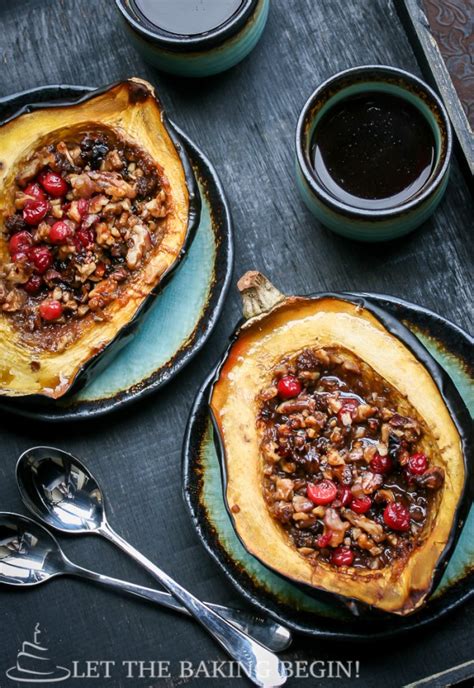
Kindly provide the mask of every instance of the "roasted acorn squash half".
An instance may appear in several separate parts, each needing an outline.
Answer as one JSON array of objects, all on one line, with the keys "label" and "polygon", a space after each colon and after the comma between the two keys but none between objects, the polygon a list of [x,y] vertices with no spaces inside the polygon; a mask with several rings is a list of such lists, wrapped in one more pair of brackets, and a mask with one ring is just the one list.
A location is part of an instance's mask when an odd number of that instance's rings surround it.
[{"label": "roasted acorn squash half", "polygon": [[[386,612],[399,615],[411,614],[424,603],[443,571],[461,528],[472,495],[468,494],[468,453],[472,452],[471,418],[454,385],[422,345],[401,323],[366,299],[349,295],[325,294],[314,297],[285,297],[259,273],[249,272],[239,281],[246,321],[240,326],[217,372],[210,394],[210,408],[223,471],[225,500],[237,534],[247,551],[272,570],[316,594],[331,593],[360,610]],[[375,569],[352,565],[335,565],[320,553],[310,561],[306,555],[311,549],[298,550],[288,531],[270,512],[263,488],[265,462],[263,456],[262,397],[272,400],[275,370],[280,376],[282,360],[292,360],[309,346],[315,351],[344,351],[352,363],[355,359],[379,381],[377,389],[385,394],[391,390],[397,405],[394,426],[401,420],[399,414],[412,415],[423,434],[416,450],[430,456],[430,475],[445,475],[428,508],[422,530],[399,556],[395,554],[389,564]],[[331,489],[331,479],[317,502],[308,506],[305,493],[298,495],[298,509],[311,513],[299,514],[299,518],[313,517],[312,507],[328,511],[327,489]],[[388,500],[399,495],[393,485],[381,495]],[[366,533],[359,528],[345,533],[364,538],[358,542],[367,542]],[[354,498],[352,511],[343,510],[360,526]],[[359,494],[358,514],[363,514],[365,495]],[[283,388],[283,399],[302,391],[300,383],[295,393]],[[304,417],[299,413],[291,417],[299,429]],[[284,426],[285,403],[281,404],[279,420]],[[294,463],[283,470],[299,472]],[[281,473],[283,489],[288,484],[285,473]],[[277,452],[274,458],[280,470],[282,463]],[[382,527],[370,520],[371,529]],[[392,531],[391,536],[400,537],[400,532]],[[279,499],[292,499],[283,493]]]},{"label": "roasted acorn squash half", "polygon": [[[98,367],[102,368],[125,342],[186,253],[200,219],[200,197],[191,164],[175,130],[167,119],[151,85],[141,79],[130,79],[89,93],[76,102],[33,105],[0,125],[0,264],[2,280],[15,269],[19,275],[15,291],[19,304],[26,298],[22,290],[35,295],[25,318],[20,305],[5,301],[4,287],[0,308],[0,395],[19,398],[56,399],[83,385]],[[34,211],[37,192],[50,206],[42,225],[28,216],[24,224],[25,197]],[[82,288],[80,280],[92,270],[87,251],[92,247],[107,256],[102,263],[96,261],[90,284]],[[70,193],[73,177],[77,193],[60,197],[65,178]],[[52,265],[44,264],[44,255],[61,249]],[[73,271],[66,252],[80,253]],[[37,308],[42,293],[48,295],[46,310]],[[25,235],[29,262],[22,253]],[[33,269],[33,282],[24,282]],[[84,230],[83,208],[89,224]],[[53,233],[51,225],[61,219]],[[49,303],[59,297],[60,305]],[[93,291],[100,300],[89,297]]]}]

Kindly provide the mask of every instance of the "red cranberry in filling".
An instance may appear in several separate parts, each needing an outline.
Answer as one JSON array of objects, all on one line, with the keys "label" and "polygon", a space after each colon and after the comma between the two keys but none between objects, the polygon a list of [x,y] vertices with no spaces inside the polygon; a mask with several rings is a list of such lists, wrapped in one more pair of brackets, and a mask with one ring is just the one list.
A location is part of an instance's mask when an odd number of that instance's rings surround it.
[{"label": "red cranberry in filling", "polygon": [[308,483],[307,488],[307,495],[310,500],[317,505],[325,505],[331,503],[337,497],[337,486],[330,480],[326,479],[317,484]]},{"label": "red cranberry in filling", "polygon": [[391,459],[388,455],[382,457],[380,454],[376,453],[370,463],[370,466],[373,472],[381,474],[385,474],[390,472],[393,467],[393,463]]},{"label": "red cranberry in filling", "polygon": [[24,290],[31,295],[36,295],[40,291],[42,284],[42,280],[40,276],[36,275],[32,275],[28,281],[23,285]]},{"label": "red cranberry in filling", "polygon": [[351,510],[358,514],[363,514],[367,512],[371,508],[372,502],[371,497],[366,496],[359,498],[354,498],[351,503]]},{"label": "red cranberry in filling", "polygon": [[337,547],[333,552],[331,558],[331,563],[337,566],[350,566],[353,562],[354,558],[354,554],[350,548],[346,547]]},{"label": "red cranberry in filling", "polygon": [[56,300],[45,300],[40,304],[39,309],[40,314],[43,319],[47,321],[52,321],[57,319],[62,316],[63,308],[60,302]]},{"label": "red cranberry in filling", "polygon": [[71,229],[68,224],[62,221],[58,221],[53,224],[49,232],[49,237],[50,241],[54,244],[60,245],[66,243],[68,238],[72,234]]},{"label": "red cranberry in filling", "polygon": [[9,243],[9,250],[11,255],[14,256],[18,253],[25,253],[31,246],[33,241],[31,233],[25,230],[16,233],[10,238]]},{"label": "red cranberry in filling", "polygon": [[46,247],[37,246],[30,249],[28,254],[36,269],[39,274],[43,274],[51,265],[53,261],[53,257],[51,251]]},{"label": "red cranberry in filling", "polygon": [[41,187],[36,183],[29,183],[24,190],[25,195],[31,196],[33,198],[37,200],[46,200],[46,197]]},{"label": "red cranberry in filling", "polygon": [[32,200],[27,202],[23,210],[23,218],[26,223],[32,226],[38,225],[48,212],[50,207],[49,203],[45,200],[37,199],[39,200]]},{"label": "red cranberry in filling", "polygon": [[283,399],[289,399],[295,397],[299,395],[302,389],[302,385],[296,377],[292,375],[288,375],[283,377],[279,380],[277,384],[277,388],[279,396]]},{"label": "red cranberry in filling", "polygon": [[332,532],[328,529],[327,531],[320,535],[316,541],[316,545],[320,548],[324,548],[328,546],[332,536]]},{"label": "red cranberry in filling", "polygon": [[83,248],[87,248],[92,246],[94,242],[94,232],[90,229],[81,229],[76,232],[73,240],[76,248],[76,250],[80,252]]},{"label": "red cranberry in filling", "polygon": [[45,171],[39,174],[39,180],[44,189],[52,196],[55,198],[59,198],[65,195],[68,190],[68,186],[65,180],[59,175],[53,172],[49,171]]},{"label": "red cranberry in filling", "polygon": [[78,211],[81,216],[85,216],[88,212],[90,200],[82,198],[77,201],[77,205]]},{"label": "red cranberry in filling", "polygon": [[341,506],[347,506],[352,502],[353,498],[352,492],[351,492],[350,488],[346,487],[340,487],[338,493],[338,498],[341,502]]},{"label": "red cranberry in filling", "polygon": [[415,453],[409,457],[408,464],[408,470],[411,474],[416,475],[422,475],[427,470],[428,466],[428,461],[426,455],[422,453]]},{"label": "red cranberry in filling", "polygon": [[393,530],[403,532],[409,530],[410,524],[410,514],[407,508],[400,503],[392,502],[387,505],[383,513],[383,518],[386,525]]},{"label": "red cranberry in filling", "polygon": [[345,425],[346,423],[347,413],[352,420],[356,416],[357,409],[360,404],[359,400],[353,399],[346,399],[343,403],[343,405],[340,410],[337,414],[337,416],[341,424]]}]

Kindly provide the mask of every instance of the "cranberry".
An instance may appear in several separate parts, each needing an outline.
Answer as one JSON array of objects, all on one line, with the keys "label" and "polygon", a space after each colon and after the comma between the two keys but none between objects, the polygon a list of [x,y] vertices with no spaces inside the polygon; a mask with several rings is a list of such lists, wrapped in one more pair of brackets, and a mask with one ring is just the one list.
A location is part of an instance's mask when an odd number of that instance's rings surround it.
[{"label": "cranberry", "polygon": [[54,244],[59,244],[57,245],[65,244],[72,232],[71,228],[66,222],[62,221],[58,221],[53,224],[50,229],[49,234],[49,240]]},{"label": "cranberry", "polygon": [[50,204],[45,200],[38,199],[36,200],[32,200],[27,202],[23,210],[23,218],[26,223],[30,225],[35,226],[39,224],[41,220],[45,217],[48,212],[50,208]]},{"label": "cranberry", "polygon": [[331,563],[337,566],[350,566],[353,562],[354,558],[354,554],[350,548],[346,547],[338,547],[333,551],[331,559]]},{"label": "cranberry", "polygon": [[89,200],[87,199],[82,198],[77,201],[77,205],[78,211],[82,218],[84,216],[88,213],[89,205]]},{"label": "cranberry", "polygon": [[392,502],[385,507],[383,514],[384,523],[389,527],[394,530],[403,532],[408,530],[410,526],[410,514],[407,508],[400,503]]},{"label": "cranberry", "polygon": [[84,248],[88,248],[92,246],[94,242],[94,232],[91,230],[81,229],[76,232],[73,240],[77,251],[81,251]]},{"label": "cranberry", "polygon": [[51,321],[58,319],[63,314],[63,308],[60,302],[56,300],[44,300],[39,307],[39,311],[41,316],[44,320]]},{"label": "cranberry", "polygon": [[31,233],[25,230],[18,232],[11,237],[9,241],[9,250],[11,255],[14,256],[18,253],[25,253],[31,246],[33,241]]},{"label": "cranberry", "polygon": [[349,414],[352,420],[355,417],[357,409],[360,404],[359,400],[347,398],[343,403],[343,405],[337,414],[340,423],[344,424],[343,418],[347,414]]},{"label": "cranberry", "polygon": [[36,275],[32,275],[28,281],[22,286],[28,294],[33,295],[37,294],[40,290],[42,285],[42,280],[40,276]]},{"label": "cranberry", "polygon": [[38,246],[30,249],[29,253],[29,257],[32,261],[36,269],[39,274],[43,274],[51,265],[53,261],[53,257],[51,251],[45,246]]},{"label": "cranberry", "polygon": [[307,496],[312,502],[318,505],[325,505],[331,503],[337,497],[337,486],[330,480],[326,479],[317,484],[308,483],[307,488]]},{"label": "cranberry", "polygon": [[33,198],[37,200],[42,200],[42,201],[46,200],[46,196],[45,196],[44,192],[38,183],[29,183],[24,190],[25,195],[31,196]]},{"label": "cranberry", "polygon": [[324,548],[328,546],[332,536],[332,532],[329,530],[327,530],[317,538],[316,543],[316,545],[320,548]]},{"label": "cranberry", "polygon": [[364,514],[370,509],[372,505],[372,501],[370,497],[365,496],[360,498],[354,498],[351,503],[351,508],[355,513],[360,514]]},{"label": "cranberry", "polygon": [[56,173],[49,171],[43,171],[39,176],[39,180],[44,189],[52,196],[55,198],[63,197],[68,191],[68,186],[65,180],[61,176]]},{"label": "cranberry", "polygon": [[388,455],[383,456],[378,453],[376,453],[370,463],[370,466],[373,472],[380,474],[385,474],[390,472],[393,467],[393,463],[391,459]]},{"label": "cranberry", "polygon": [[411,474],[416,475],[422,475],[427,470],[428,464],[428,460],[425,454],[421,453],[415,453],[409,457],[408,464],[408,470]]},{"label": "cranberry", "polygon": [[295,397],[299,395],[302,389],[301,383],[299,381],[295,376],[291,375],[286,375],[279,380],[277,386],[278,393],[281,398],[285,399],[289,399]]},{"label": "cranberry", "polygon": [[338,493],[338,498],[341,502],[341,506],[347,506],[352,502],[353,498],[352,492],[351,492],[350,488],[346,487],[340,487]]}]

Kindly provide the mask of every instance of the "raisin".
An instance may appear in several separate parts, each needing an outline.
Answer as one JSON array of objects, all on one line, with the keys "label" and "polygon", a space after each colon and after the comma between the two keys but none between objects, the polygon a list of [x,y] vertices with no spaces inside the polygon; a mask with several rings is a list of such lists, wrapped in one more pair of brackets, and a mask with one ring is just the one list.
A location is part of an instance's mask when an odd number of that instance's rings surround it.
[{"label": "raisin", "polygon": [[14,233],[28,229],[28,224],[24,221],[22,216],[18,214],[14,214],[6,218],[5,223],[5,227],[10,233]]},{"label": "raisin", "polygon": [[136,185],[137,192],[137,196],[139,199],[143,199],[154,194],[158,183],[157,177],[152,175],[148,177],[143,176],[138,178]]},{"label": "raisin", "polygon": [[86,135],[82,140],[80,145],[81,151],[81,159],[90,166],[93,171],[99,169],[102,162],[109,151],[109,147],[104,137],[100,136],[94,136]]}]

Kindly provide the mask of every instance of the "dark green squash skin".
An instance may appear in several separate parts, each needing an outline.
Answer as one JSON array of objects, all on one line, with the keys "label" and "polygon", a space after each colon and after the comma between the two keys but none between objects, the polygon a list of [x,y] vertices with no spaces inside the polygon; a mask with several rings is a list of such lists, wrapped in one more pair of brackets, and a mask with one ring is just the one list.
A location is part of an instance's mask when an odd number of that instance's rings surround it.
[{"label": "dark green squash skin", "polygon": [[[330,298],[346,301],[360,306],[374,315],[389,332],[403,343],[426,369],[434,381],[448,409],[460,436],[464,461],[465,477],[463,492],[460,497],[448,540],[435,568],[431,587],[425,598],[426,602],[441,580],[460,535],[474,497],[474,432],[472,418],[461,396],[451,379],[412,332],[393,316],[372,302],[369,295],[360,294],[324,292],[304,297],[309,299]],[[214,387],[220,376],[222,368],[234,343],[238,339],[241,326],[246,321],[240,320],[231,338],[230,344],[211,375],[208,397],[208,407],[214,430],[214,441],[220,464],[224,502],[230,518],[233,523],[233,514],[227,499],[227,479],[224,444],[210,404]],[[397,616],[365,604],[359,600],[353,600],[291,580],[292,584],[323,602],[336,601],[359,617],[367,617],[374,620],[390,620],[396,624]],[[246,545],[235,529],[236,534],[244,548],[248,552]],[[281,573],[273,569],[273,573],[284,579]],[[416,614],[417,610],[411,613]]]},{"label": "dark green squash skin", "polygon": [[[169,282],[190,248],[200,222],[201,208],[201,199],[197,182],[190,161],[176,129],[163,111],[162,102],[155,96],[162,113],[162,122],[174,145],[182,163],[189,195],[189,214],[186,238],[184,244],[176,261],[161,278],[159,285],[151,290],[140,306],[133,318],[123,325],[114,338],[101,352],[93,355],[83,364],[66,393],[56,400],[41,394],[32,394],[19,397],[4,397],[12,407],[34,404],[38,408],[44,407],[75,394],[88,384],[94,376],[104,370],[121,349],[133,338],[139,325],[154,302],[155,298]],[[26,113],[39,109],[65,107],[80,104],[117,86],[124,81],[120,81],[96,89],[90,87],[84,95],[85,87],[78,87],[79,98],[55,101],[56,94],[61,99],[61,92],[70,93],[75,87],[58,85],[50,87],[52,97],[50,101],[44,101],[44,87],[37,89],[39,100],[29,103],[9,114],[0,121],[1,126]],[[14,94],[0,100],[0,109],[7,108],[10,100],[14,101],[22,94]],[[136,89],[136,98],[140,98],[140,85],[130,81],[129,86]],[[26,93],[34,97],[35,90]]]}]

